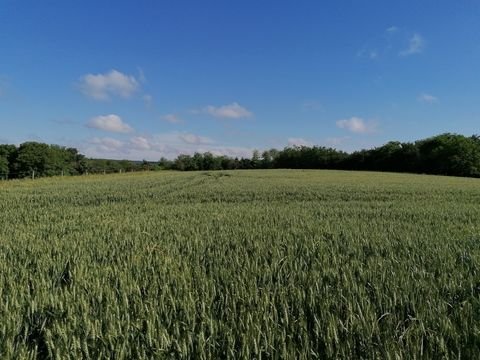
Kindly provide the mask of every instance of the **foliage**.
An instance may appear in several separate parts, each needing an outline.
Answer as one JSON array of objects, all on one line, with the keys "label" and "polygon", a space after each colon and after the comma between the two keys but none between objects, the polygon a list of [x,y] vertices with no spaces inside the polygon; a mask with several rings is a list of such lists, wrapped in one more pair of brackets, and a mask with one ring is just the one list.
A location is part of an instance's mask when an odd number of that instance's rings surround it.
[{"label": "foliage", "polygon": [[475,359],[480,357],[480,185],[477,179],[356,172],[274,170],[183,173],[166,171],[0,183],[0,359],[137,359],[188,358],[389,359],[416,358]]},{"label": "foliage", "polygon": [[68,175],[160,170],[201,171],[215,170],[288,168],[293,169],[336,169],[420,173],[472,177],[480,177],[480,137],[475,135],[470,137],[448,133],[410,143],[393,141],[382,146],[368,150],[356,151],[350,154],[335,149],[318,146],[299,146],[287,147],[282,150],[272,149],[264,151],[260,154],[259,150],[254,150],[251,158],[232,158],[222,155],[218,156],[209,152],[179,155],[174,161],[162,158],[157,162],[99,159],[87,159],[75,149],[33,142],[22,143],[18,149],[12,145],[0,145],[0,177],[30,177],[34,171],[36,176]]},{"label": "foliage", "polygon": [[0,179],[4,178],[8,178],[10,172],[11,174],[13,166],[13,165],[15,161],[16,153],[16,147],[13,145],[4,145],[0,144]]},{"label": "foliage", "polygon": [[157,166],[154,162],[142,161],[117,160],[103,159],[87,159],[85,167],[85,173],[92,174],[118,173],[125,172],[142,171],[146,171],[155,170]]},{"label": "foliage", "polygon": [[480,177],[480,143],[477,137],[473,136],[469,138],[460,135],[444,134],[439,136],[424,140],[417,143],[422,163],[421,165],[426,173],[432,173],[448,175],[469,176]]},{"label": "foliage", "polygon": [[[37,176],[68,175],[74,175],[83,173],[85,164],[84,156],[78,153],[77,149],[71,148],[67,148],[56,145],[48,145],[43,143],[33,142],[27,142],[22,144],[17,148],[13,145],[0,145],[0,156],[7,153],[8,165],[8,172],[12,177],[17,178],[31,177],[33,173]],[[3,172],[0,168],[0,173]]]},{"label": "foliage", "polygon": [[[255,150],[251,159],[230,159],[223,156],[214,157],[210,153],[200,154],[196,153],[193,157],[188,155],[180,155],[174,162],[171,168],[184,171],[199,170],[207,170],[252,169],[259,168],[268,169],[272,168],[309,169],[334,169],[421,173],[473,177],[480,177],[480,140],[478,136],[467,137],[454,134],[444,134],[412,143],[405,143],[394,141],[373,149],[357,151],[350,154],[330,148],[315,146],[297,146],[287,147],[282,150],[271,149],[261,154]],[[205,164],[204,160],[208,155],[209,165]]]},{"label": "foliage", "polygon": [[9,163],[7,158],[1,155],[0,156],[0,179],[2,178],[6,178],[8,177],[9,169]]}]

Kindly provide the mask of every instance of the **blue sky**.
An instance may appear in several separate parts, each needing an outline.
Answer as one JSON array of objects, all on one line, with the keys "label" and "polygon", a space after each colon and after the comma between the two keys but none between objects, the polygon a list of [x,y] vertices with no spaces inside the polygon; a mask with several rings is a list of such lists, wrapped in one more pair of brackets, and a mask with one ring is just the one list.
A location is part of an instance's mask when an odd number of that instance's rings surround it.
[{"label": "blue sky", "polygon": [[210,151],[235,156],[249,155],[253,149],[280,148],[295,144],[331,146],[348,151],[379,145],[390,140],[409,141],[445,132],[469,135],[480,133],[480,4],[476,1],[252,1],[248,0],[102,1],[42,1],[0,0],[0,142],[17,143],[32,140],[76,147],[87,155],[97,157],[158,160],[162,155],[171,158],[183,153]]}]

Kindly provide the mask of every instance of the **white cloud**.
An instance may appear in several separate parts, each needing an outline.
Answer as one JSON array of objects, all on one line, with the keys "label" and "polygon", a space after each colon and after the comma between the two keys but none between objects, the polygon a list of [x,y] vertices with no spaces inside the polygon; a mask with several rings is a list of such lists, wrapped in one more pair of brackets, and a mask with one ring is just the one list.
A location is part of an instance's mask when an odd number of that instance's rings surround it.
[{"label": "white cloud", "polygon": [[349,119],[343,119],[336,122],[337,127],[347,130],[354,133],[365,134],[371,133],[375,132],[377,127],[375,122],[370,121],[366,121],[361,118],[357,117],[352,117]]},{"label": "white cloud", "polygon": [[184,142],[188,144],[193,144],[197,145],[210,144],[214,142],[210,139],[206,137],[200,136],[194,134],[186,133],[181,133],[183,134],[179,134],[179,138]]},{"label": "white cloud", "polygon": [[330,137],[325,140],[326,144],[329,146],[336,147],[342,145],[344,145],[346,141],[350,140],[352,138],[349,136],[345,136],[341,137]]},{"label": "white cloud", "polygon": [[418,101],[423,103],[427,103],[431,104],[436,103],[439,101],[438,98],[430,94],[425,93],[421,93],[417,98]]},{"label": "white cloud", "polygon": [[302,138],[289,138],[288,141],[288,145],[291,146],[306,146],[310,147],[314,145],[313,143],[309,141]]},{"label": "white cloud", "polygon": [[123,122],[123,121],[119,116],[114,114],[109,114],[111,115],[106,115],[94,117],[87,123],[87,127],[93,128],[101,130],[110,132],[123,133],[128,133],[133,132],[133,128],[129,125]]},{"label": "white cloud", "polygon": [[399,29],[399,28],[395,26],[392,26],[386,29],[387,34],[388,33],[394,33],[398,31]]},{"label": "white cloud", "polygon": [[126,159],[136,160],[145,159],[153,161],[159,160],[162,157],[172,159],[181,154],[189,154],[210,152],[216,155],[226,155],[232,157],[251,157],[253,148],[234,146],[229,146],[215,143],[213,140],[203,136],[195,134],[179,132],[170,132],[158,134],[151,136],[136,136],[132,137],[126,142],[110,138],[95,138],[79,146],[82,152],[89,157],[99,158]]},{"label": "white cloud", "polygon": [[166,114],[161,117],[161,119],[167,122],[174,124],[182,123],[183,121],[178,115],[174,114]]},{"label": "white cloud", "polygon": [[416,33],[410,38],[409,43],[409,45],[407,49],[403,50],[398,54],[402,56],[407,56],[415,54],[420,53],[423,51],[425,45],[425,41],[422,36]]},{"label": "white cloud", "polygon": [[247,118],[253,116],[251,112],[244,107],[235,102],[234,103],[217,107],[211,105],[204,108],[201,112],[206,113],[213,116],[217,118],[227,118],[232,119]]},{"label": "white cloud", "polygon": [[145,150],[149,150],[151,147],[149,140],[146,138],[144,137],[139,136],[135,137],[130,138],[130,142],[132,146],[134,149]]},{"label": "white cloud", "polygon": [[250,158],[254,150],[253,148],[242,147],[236,146],[215,146],[217,147],[204,148],[200,148],[200,152],[205,152],[207,151],[212,153],[213,155],[220,156],[222,155],[234,158],[240,158],[245,157]]},{"label": "white cloud", "polygon": [[123,142],[116,139],[106,137],[102,138],[94,138],[88,142],[101,152],[106,152],[108,153],[118,151],[124,146]]},{"label": "white cloud", "polygon": [[103,74],[88,74],[83,76],[80,80],[80,89],[85,95],[97,100],[107,100],[111,98],[111,96],[118,96],[124,98],[130,97],[139,87],[139,83],[134,76],[124,74],[116,70],[111,70],[110,72]]}]

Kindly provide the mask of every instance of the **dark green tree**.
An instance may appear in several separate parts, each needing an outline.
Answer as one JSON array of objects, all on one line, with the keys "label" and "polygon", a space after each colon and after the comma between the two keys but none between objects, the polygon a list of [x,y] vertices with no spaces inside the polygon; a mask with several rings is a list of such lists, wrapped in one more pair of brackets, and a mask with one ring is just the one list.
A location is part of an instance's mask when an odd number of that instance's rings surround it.
[{"label": "dark green tree", "polygon": [[0,179],[6,179],[8,178],[9,170],[9,163],[7,158],[3,156],[0,156]]},{"label": "dark green tree", "polygon": [[462,135],[447,133],[416,142],[419,150],[421,171],[426,173],[447,175],[462,176],[480,177],[480,142],[476,136],[470,137],[466,137]]},{"label": "dark green tree", "polygon": [[46,144],[35,142],[27,142],[22,144],[21,144],[18,150],[18,155],[16,161],[16,172],[19,177],[30,177],[33,173],[36,176],[43,176],[50,173],[52,159],[50,159],[51,154],[49,150],[49,146]]}]

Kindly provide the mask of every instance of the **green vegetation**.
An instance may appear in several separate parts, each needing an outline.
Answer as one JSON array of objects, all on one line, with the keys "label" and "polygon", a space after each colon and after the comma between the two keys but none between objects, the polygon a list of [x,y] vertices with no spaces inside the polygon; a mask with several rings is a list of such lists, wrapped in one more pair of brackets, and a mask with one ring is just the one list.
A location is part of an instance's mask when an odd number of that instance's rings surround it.
[{"label": "green vegetation", "polygon": [[335,149],[318,146],[299,146],[287,147],[282,150],[271,149],[263,152],[260,157],[259,152],[254,152],[251,159],[233,159],[223,156],[214,156],[210,153],[180,156],[170,164],[170,168],[178,170],[216,170],[272,168],[289,169],[328,169],[361,170],[418,173],[472,177],[480,177],[480,136],[467,137],[455,134],[443,134],[433,137],[417,141],[413,143],[405,143],[394,141],[373,149],[357,151],[350,154]]},{"label": "green vegetation", "polygon": [[0,179],[40,176],[89,174],[160,170],[196,171],[215,170],[256,169],[325,169],[360,170],[416,173],[471,177],[480,177],[480,137],[475,135],[470,137],[448,133],[410,143],[394,141],[373,149],[357,151],[350,154],[335,149],[318,146],[299,146],[287,147],[282,150],[270,149],[261,153],[257,150],[253,151],[251,158],[233,158],[222,155],[215,155],[208,152],[191,155],[181,154],[174,161],[162,158],[158,162],[97,159],[87,159],[75,149],[32,142],[22,144],[18,149],[12,145],[0,145]]},{"label": "green vegetation", "polygon": [[274,170],[214,172],[166,172],[54,178],[0,183],[0,359],[150,359],[173,358],[344,358],[367,359],[436,358],[480,358],[480,182],[476,179],[362,172]]},{"label": "green vegetation", "polygon": [[145,161],[112,160],[104,159],[88,159],[74,148],[68,148],[56,145],[51,145],[35,142],[25,142],[18,147],[11,145],[0,145],[0,180],[5,179],[12,179],[33,178],[64,175],[77,175],[86,174],[141,171],[157,169],[157,165],[153,163]]}]

